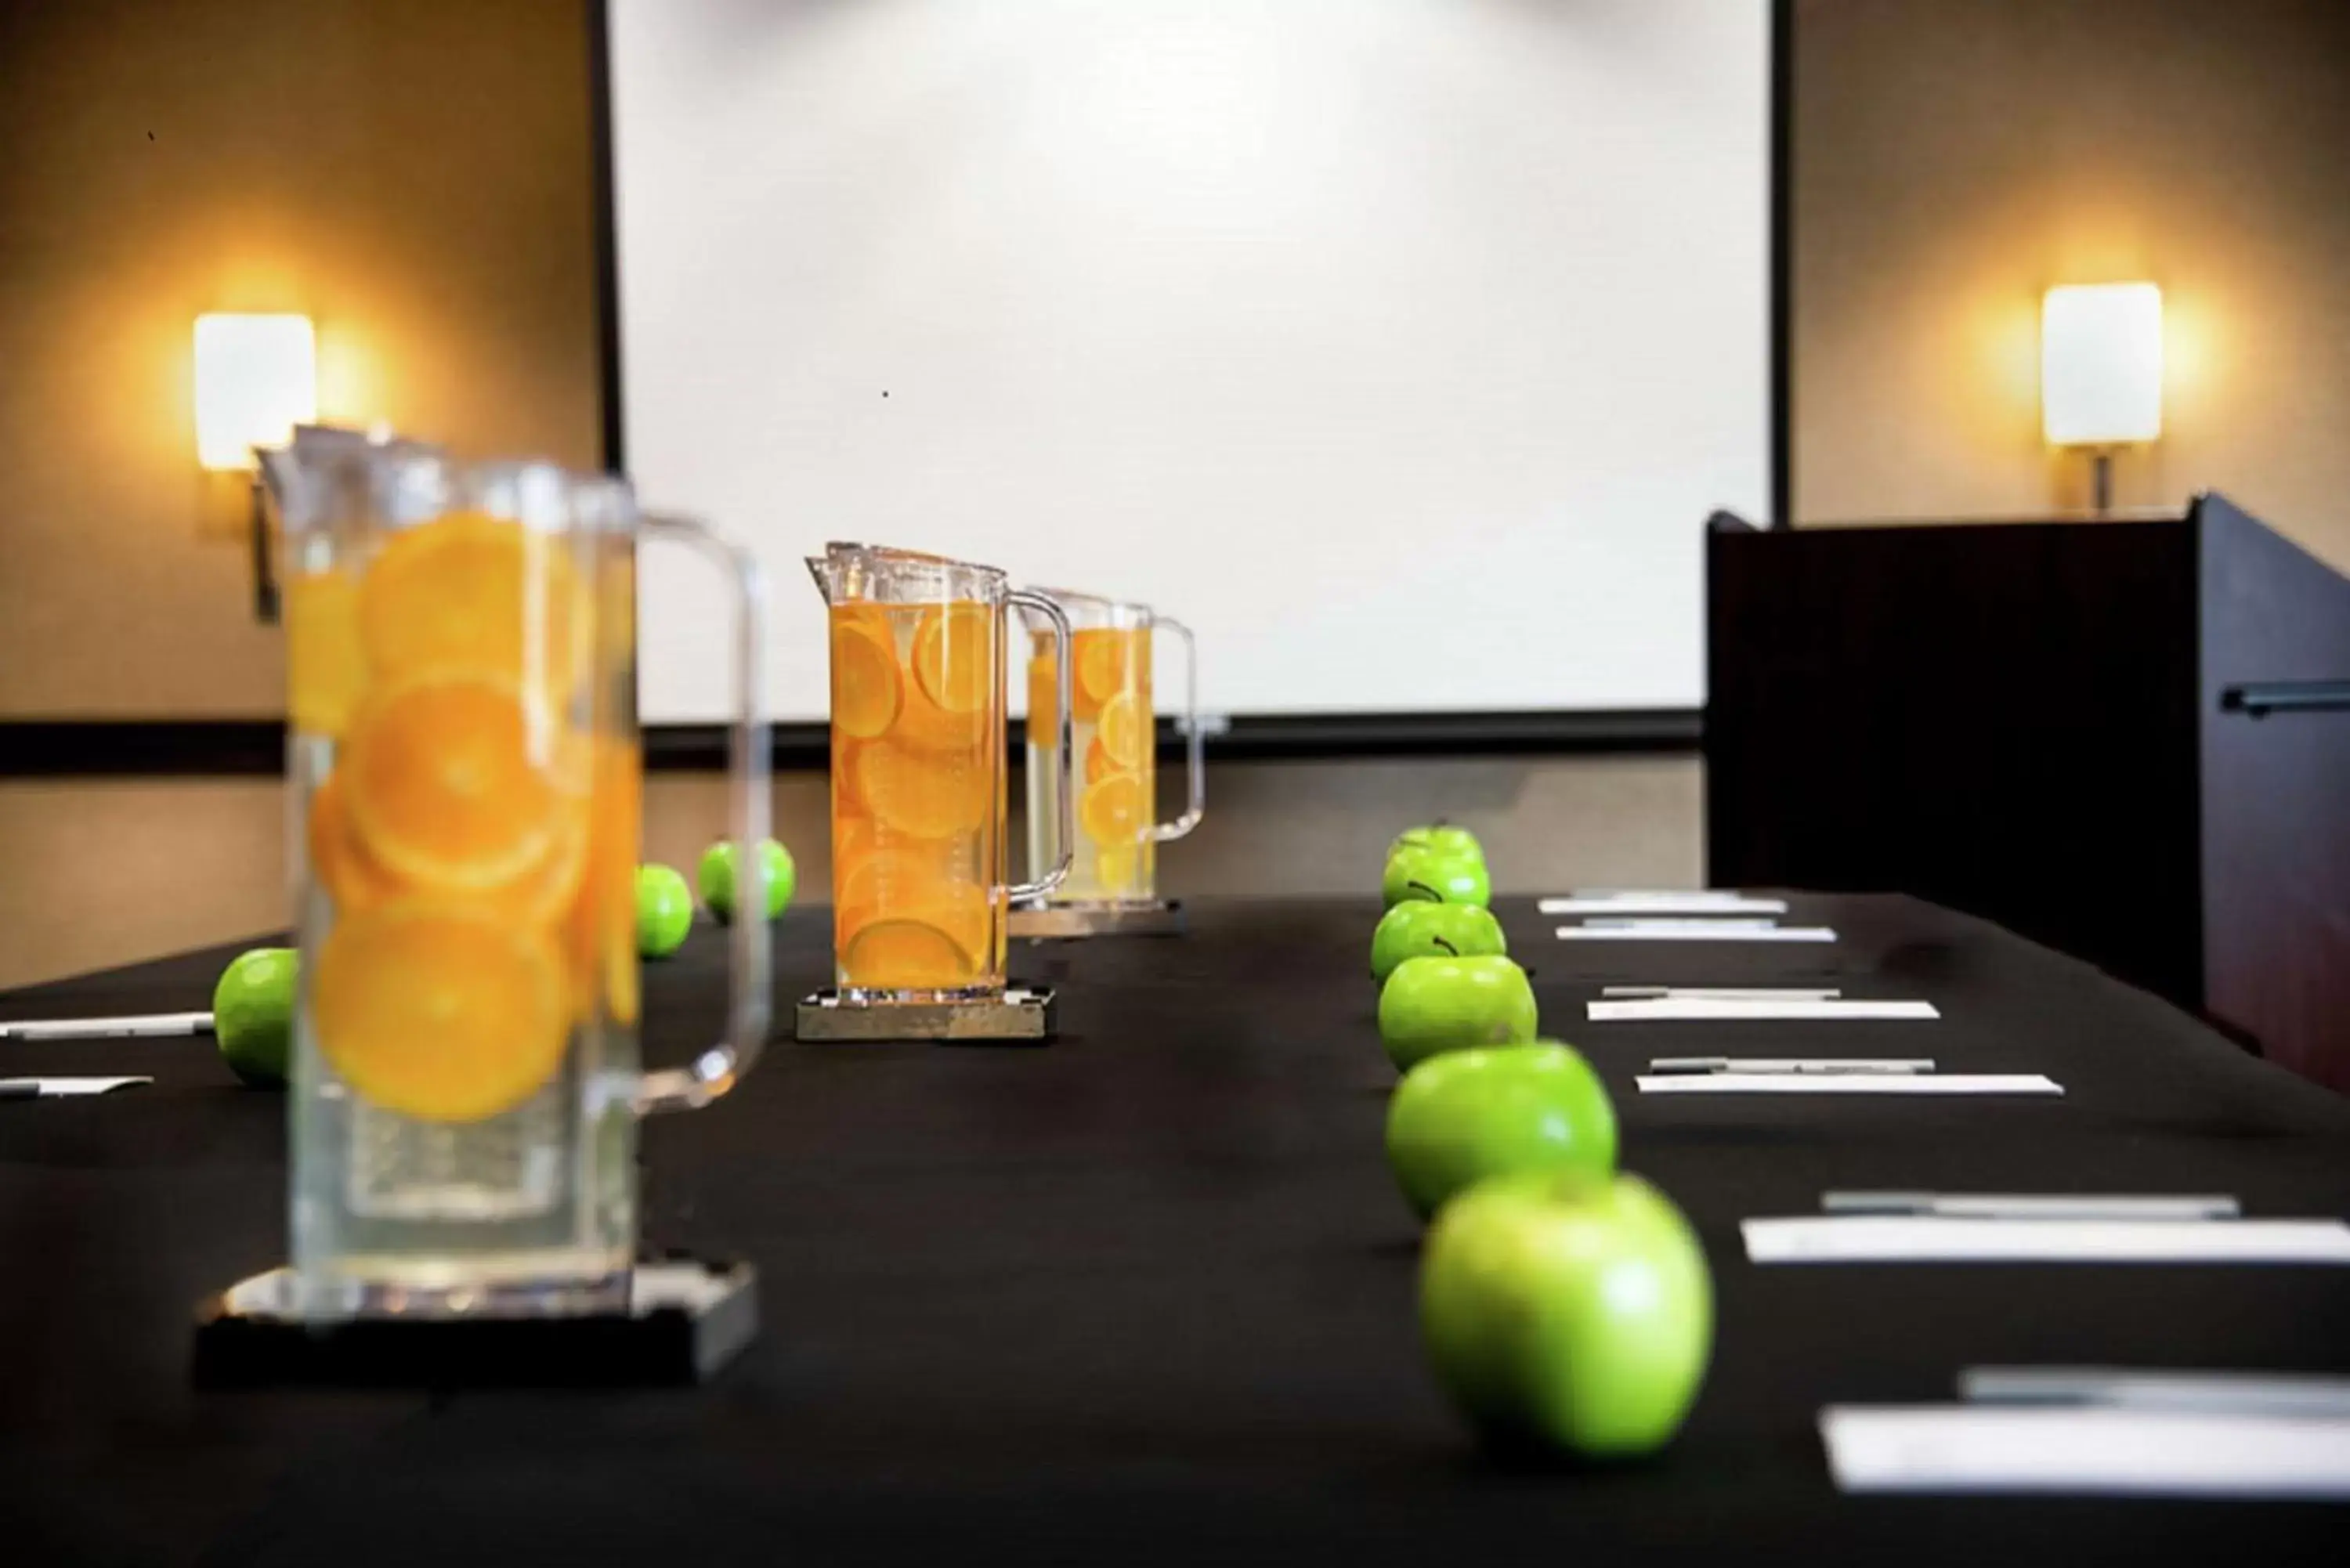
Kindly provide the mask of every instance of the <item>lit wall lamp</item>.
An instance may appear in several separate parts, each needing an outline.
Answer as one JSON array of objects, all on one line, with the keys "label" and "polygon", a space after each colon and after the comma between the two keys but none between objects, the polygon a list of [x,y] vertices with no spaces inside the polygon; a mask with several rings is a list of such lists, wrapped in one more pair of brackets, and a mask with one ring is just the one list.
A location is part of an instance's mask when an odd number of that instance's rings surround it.
[{"label": "lit wall lamp", "polygon": [[278,618],[278,597],[255,449],[283,446],[296,427],[317,419],[317,363],[315,332],[307,317],[289,314],[205,314],[194,323],[194,400],[198,462],[204,471],[252,473],[251,522],[256,618],[269,623]]},{"label": "lit wall lamp", "polygon": [[2095,508],[2100,516],[2111,512],[2113,449],[2119,445],[2153,441],[2161,434],[2162,306],[2160,289],[2151,282],[2054,287],[2043,300],[2042,347],[2042,394],[2045,438],[2052,445],[2093,449]]}]

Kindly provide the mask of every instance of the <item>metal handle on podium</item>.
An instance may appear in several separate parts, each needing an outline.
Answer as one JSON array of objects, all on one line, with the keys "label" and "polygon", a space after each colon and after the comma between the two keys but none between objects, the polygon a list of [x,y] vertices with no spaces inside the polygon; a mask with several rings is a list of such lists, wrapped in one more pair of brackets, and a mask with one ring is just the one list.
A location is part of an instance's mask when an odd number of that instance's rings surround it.
[{"label": "metal handle on podium", "polygon": [[2350,711],[2350,680],[2250,682],[2224,688],[2219,703],[2222,711],[2241,713],[2255,719],[2281,712]]}]

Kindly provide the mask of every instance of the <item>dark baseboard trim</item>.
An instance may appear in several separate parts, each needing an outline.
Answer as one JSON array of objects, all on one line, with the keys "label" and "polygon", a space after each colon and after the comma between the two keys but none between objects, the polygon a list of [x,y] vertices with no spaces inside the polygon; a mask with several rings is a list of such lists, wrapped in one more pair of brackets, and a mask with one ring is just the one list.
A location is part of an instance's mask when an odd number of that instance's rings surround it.
[{"label": "dark baseboard trim", "polygon": [[131,721],[0,721],[0,777],[132,777],[171,775],[278,776],[284,772],[286,730],[283,722],[270,720]]},{"label": "dark baseboard trim", "polygon": [[[1624,711],[1453,713],[1387,713],[1235,716],[1207,739],[1207,755],[1213,762],[1357,759],[1369,757],[1625,753],[1696,753],[1702,744],[1702,716],[1696,710],[1629,710]],[[726,766],[726,732],[717,725],[654,725],[645,731],[648,771],[713,771]],[[828,731],[821,724],[791,723],[774,726],[774,760],[776,769],[821,768],[828,762]],[[1157,742],[1162,758],[1180,757],[1183,737],[1170,722],[1160,721]],[[1016,763],[1024,750],[1015,729],[1011,753]]]},{"label": "dark baseboard trim", "polygon": [[[1697,753],[1702,742],[1702,715],[1696,710],[1237,716],[1207,740],[1208,755],[1220,762],[1449,755],[1511,755]],[[0,721],[0,777],[278,776],[284,769],[285,729],[281,722],[263,720],[130,721]],[[649,771],[713,771],[726,766],[726,732],[718,725],[649,725],[643,737]],[[773,732],[773,764],[782,770],[821,770],[829,760],[827,726],[805,722],[776,724]],[[1163,755],[1180,754],[1182,738],[1163,721],[1158,740]]]}]

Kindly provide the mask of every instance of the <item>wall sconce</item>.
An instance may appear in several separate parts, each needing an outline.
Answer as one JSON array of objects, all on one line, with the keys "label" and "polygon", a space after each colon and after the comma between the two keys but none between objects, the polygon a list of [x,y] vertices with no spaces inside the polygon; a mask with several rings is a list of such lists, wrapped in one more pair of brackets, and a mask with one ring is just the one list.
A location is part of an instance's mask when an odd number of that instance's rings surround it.
[{"label": "wall sconce", "polygon": [[[289,314],[205,314],[194,323],[194,400],[198,462],[206,471],[255,473],[255,448],[276,448],[290,441],[295,426],[315,422],[317,416],[316,334],[307,317]],[[268,624],[278,618],[278,596],[265,513],[257,473],[252,482],[251,526],[256,618]]]},{"label": "wall sconce", "polygon": [[2161,434],[2162,306],[2160,289],[2151,282],[2054,287],[2043,300],[2042,387],[2044,434],[2051,445],[2093,448],[2095,507],[2100,516],[2111,512],[2111,449],[2121,444],[2152,441]]},{"label": "wall sconce", "polygon": [[284,445],[296,425],[315,422],[317,416],[317,369],[315,336],[310,319],[301,315],[207,314],[197,317],[194,327],[195,415],[199,463],[207,471],[251,471],[255,467],[253,448]]}]

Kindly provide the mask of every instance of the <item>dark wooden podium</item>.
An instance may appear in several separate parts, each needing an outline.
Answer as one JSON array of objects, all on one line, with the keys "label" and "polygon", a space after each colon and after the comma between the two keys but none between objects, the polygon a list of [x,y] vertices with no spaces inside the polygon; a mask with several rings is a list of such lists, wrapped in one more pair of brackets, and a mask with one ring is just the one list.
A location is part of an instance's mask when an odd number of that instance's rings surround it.
[{"label": "dark wooden podium", "polygon": [[1985,916],[2206,1014],[2280,1064],[2350,1092],[2350,582],[2216,494],[2202,495],[2184,516],[2134,521],[1964,524],[1762,532],[1725,514],[1710,525],[1709,875],[1719,885],[1905,891]]}]

